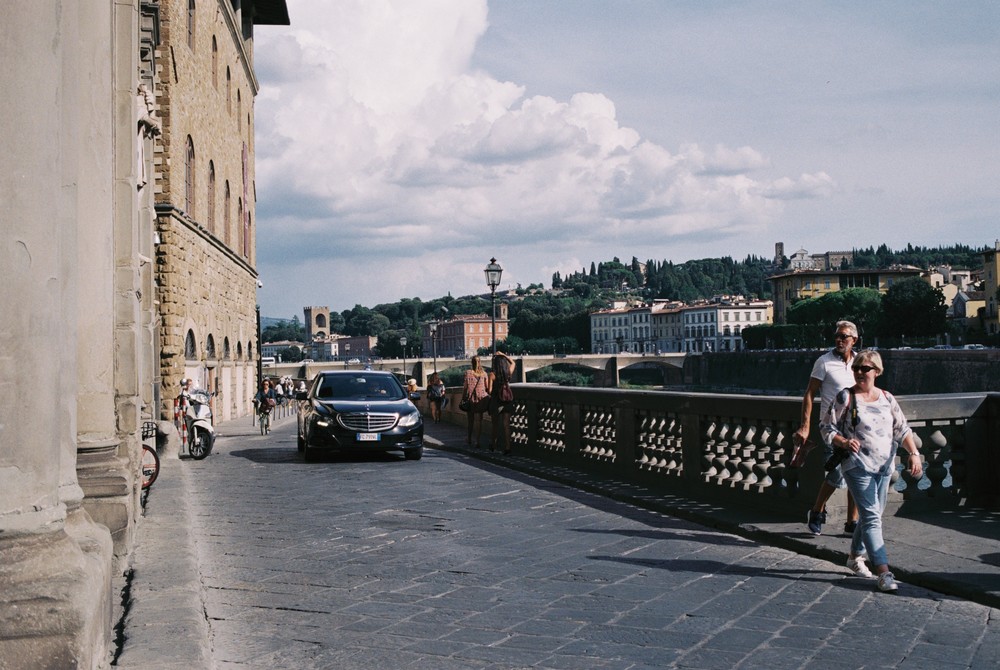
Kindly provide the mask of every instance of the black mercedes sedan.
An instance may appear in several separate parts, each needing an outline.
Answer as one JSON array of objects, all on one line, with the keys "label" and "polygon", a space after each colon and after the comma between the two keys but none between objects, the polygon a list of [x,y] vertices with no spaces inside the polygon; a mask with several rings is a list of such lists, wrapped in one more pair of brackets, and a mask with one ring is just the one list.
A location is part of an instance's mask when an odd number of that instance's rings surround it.
[{"label": "black mercedes sedan", "polygon": [[423,450],[423,422],[421,414],[412,401],[419,398],[419,394],[408,395],[405,389],[391,372],[367,370],[322,371],[314,378],[310,390],[297,394],[299,402],[298,425],[298,448],[308,462],[323,453],[402,451],[408,460],[421,459]]}]

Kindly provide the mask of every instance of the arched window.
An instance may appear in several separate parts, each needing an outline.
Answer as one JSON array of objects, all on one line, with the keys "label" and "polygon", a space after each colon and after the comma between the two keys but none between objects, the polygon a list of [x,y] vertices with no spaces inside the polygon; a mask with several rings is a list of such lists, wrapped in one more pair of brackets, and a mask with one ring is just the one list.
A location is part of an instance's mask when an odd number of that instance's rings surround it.
[{"label": "arched window", "polygon": [[193,50],[195,49],[196,10],[195,4],[195,0],[188,0],[187,25],[187,40],[189,48]]},{"label": "arched window", "polygon": [[238,217],[237,222],[237,249],[242,249],[244,241],[243,206],[242,198],[238,198],[237,213]]},{"label": "arched window", "polygon": [[247,349],[247,360],[253,360],[253,347],[252,343],[248,342]]},{"label": "arched window", "polygon": [[206,341],[206,345],[205,349],[207,358],[212,359],[216,358],[216,352],[214,336],[209,334]]},{"label": "arched window", "polygon": [[213,88],[218,89],[218,51],[217,38],[213,34],[212,41],[212,51],[211,58],[212,80]]},{"label": "arched window", "polygon": [[231,356],[230,340],[227,335],[224,339],[223,352],[223,358],[226,360],[230,360]]},{"label": "arched window", "polygon": [[185,358],[189,360],[193,360],[197,358],[197,349],[195,337],[193,330],[188,329],[185,341]]},{"label": "arched window", "polygon": [[237,94],[236,98],[237,102],[237,115],[236,113],[237,124],[239,125],[242,115],[242,108],[241,91],[237,88]]},{"label": "arched window", "polygon": [[237,346],[237,355],[236,353],[237,360],[241,360],[243,356],[243,350],[242,343],[238,341]]},{"label": "arched window", "polygon": [[207,204],[207,227],[210,233],[215,234],[215,183],[216,179],[214,162],[210,160],[209,165],[208,181]]},{"label": "arched window", "polygon": [[193,141],[190,135],[187,137],[185,163],[185,206],[187,215],[193,219],[195,218],[195,151]]},{"label": "arched window", "polygon": [[224,220],[223,241],[228,247],[230,244],[231,236],[231,192],[229,183],[227,179],[224,186]]},{"label": "arched window", "polygon": [[226,72],[226,101],[227,113],[232,113],[232,85],[231,72],[229,67],[227,65]]}]

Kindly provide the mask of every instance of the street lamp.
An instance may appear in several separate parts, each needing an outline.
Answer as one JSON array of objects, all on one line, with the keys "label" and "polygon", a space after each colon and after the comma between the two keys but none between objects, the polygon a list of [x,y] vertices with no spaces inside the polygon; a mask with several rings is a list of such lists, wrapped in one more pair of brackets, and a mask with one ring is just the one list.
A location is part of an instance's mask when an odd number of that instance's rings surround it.
[{"label": "street lamp", "polygon": [[492,351],[495,356],[496,353],[496,316],[495,291],[500,282],[503,269],[497,262],[495,257],[491,257],[490,262],[484,270],[487,284],[490,288],[492,305],[491,326]]},{"label": "street lamp", "polygon": [[436,336],[439,325],[437,321],[432,321],[429,325],[429,331],[432,344],[433,368],[434,372],[437,373],[437,367],[436,358],[437,354],[436,349]]},{"label": "street lamp", "polygon": [[256,364],[257,380],[257,389],[260,390],[262,382],[262,366],[261,343],[261,326],[260,305],[256,304],[256,319],[257,341],[257,359]]},{"label": "street lamp", "polygon": [[406,349],[405,349],[407,342],[407,337],[403,336],[399,338],[399,342],[402,348],[403,354],[403,374],[405,378],[407,376],[406,365]]}]

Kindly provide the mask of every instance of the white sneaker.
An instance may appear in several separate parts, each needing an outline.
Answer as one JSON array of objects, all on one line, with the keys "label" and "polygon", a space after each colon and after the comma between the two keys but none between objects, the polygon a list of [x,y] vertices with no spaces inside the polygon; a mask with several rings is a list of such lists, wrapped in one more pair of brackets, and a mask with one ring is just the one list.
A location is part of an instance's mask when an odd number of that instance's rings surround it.
[{"label": "white sneaker", "polygon": [[867,566],[863,554],[853,558],[849,557],[845,566],[852,571],[856,576],[869,579],[874,578],[873,574]]},{"label": "white sneaker", "polygon": [[891,572],[880,573],[878,577],[878,582],[877,587],[880,592],[894,592],[899,588]]}]

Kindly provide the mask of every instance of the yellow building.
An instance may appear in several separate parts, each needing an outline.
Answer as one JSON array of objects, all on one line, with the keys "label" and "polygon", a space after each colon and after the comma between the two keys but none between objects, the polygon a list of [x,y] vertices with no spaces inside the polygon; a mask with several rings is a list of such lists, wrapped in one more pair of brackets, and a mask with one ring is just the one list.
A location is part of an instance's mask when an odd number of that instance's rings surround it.
[{"label": "yellow building", "polygon": [[787,311],[790,306],[803,299],[817,298],[829,293],[849,288],[874,288],[884,295],[894,283],[914,277],[920,277],[921,269],[910,266],[896,266],[891,268],[879,269],[814,270],[798,270],[770,277],[773,291],[774,311],[774,324],[787,324]]}]

